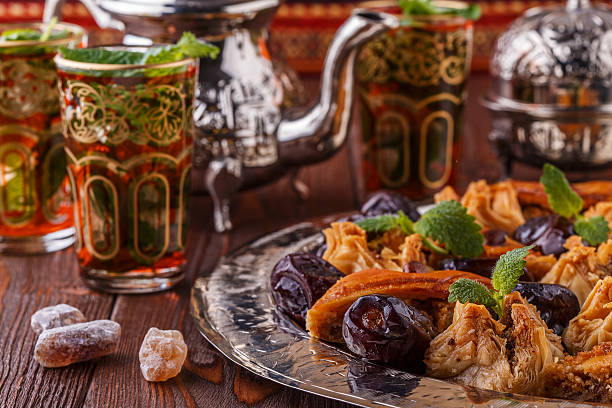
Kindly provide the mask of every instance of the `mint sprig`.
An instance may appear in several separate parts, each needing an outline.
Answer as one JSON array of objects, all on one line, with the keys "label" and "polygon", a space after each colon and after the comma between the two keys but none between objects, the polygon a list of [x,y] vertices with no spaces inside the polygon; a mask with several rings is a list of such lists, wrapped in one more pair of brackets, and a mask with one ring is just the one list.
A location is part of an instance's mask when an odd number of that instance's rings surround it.
[{"label": "mint sprig", "polygon": [[543,172],[540,181],[543,186],[548,198],[549,203],[553,211],[565,218],[571,218],[582,210],[583,205],[583,201],[579,195],[572,190],[570,185],[563,172],[553,165],[546,163],[543,167]]},{"label": "mint sprig", "polygon": [[[479,256],[484,250],[483,246],[484,238],[481,232],[481,227],[475,222],[475,218],[467,213],[467,210],[456,201],[443,201],[424,214],[417,222],[413,223],[404,213],[400,212],[396,215],[383,215],[358,221],[356,224],[369,233],[383,233],[397,227],[401,229],[407,235],[417,233],[423,238],[423,244],[433,251],[445,255],[451,253],[455,256],[470,258]],[[444,246],[437,245],[436,241]]]},{"label": "mint sprig", "polygon": [[172,45],[152,47],[145,52],[140,52],[99,48],[70,49],[65,47],[60,48],[61,54],[67,59],[75,61],[104,64],[136,64],[140,65],[166,63],[179,61],[189,57],[194,58],[209,57],[215,59],[219,52],[218,47],[197,39],[194,34],[185,31],[177,43]]},{"label": "mint sprig", "polygon": [[473,303],[480,304],[491,308],[501,318],[503,314],[503,303],[505,295],[511,293],[519,282],[519,278],[523,275],[526,262],[524,259],[533,247],[533,245],[515,249],[501,255],[494,268],[491,279],[493,290],[490,290],[478,282],[468,279],[460,279],[452,283],[449,289],[448,302]]},{"label": "mint sprig", "polygon": [[467,7],[459,8],[442,7],[434,4],[432,0],[399,0],[398,3],[404,14],[409,15],[453,15],[463,17],[467,19],[474,20],[480,19],[481,13],[481,7],[477,4],[471,4]]},{"label": "mint sprig", "polygon": [[408,231],[403,231],[408,234],[412,233],[413,229],[410,218],[409,220],[410,224],[406,223],[403,219],[408,217],[401,211],[396,215],[382,215],[372,218],[367,218],[357,221],[356,224],[368,233],[381,234],[400,226],[400,222],[404,227],[408,226]]},{"label": "mint sprig", "polygon": [[450,284],[448,302],[470,303],[480,304],[493,309],[497,308],[497,303],[490,290],[479,282],[470,279],[462,278]]},{"label": "mint sprig", "polygon": [[610,230],[607,222],[602,216],[592,217],[588,220],[580,213],[583,207],[583,201],[579,195],[573,191],[567,179],[562,171],[553,165],[546,163],[543,167],[543,171],[540,181],[543,186],[546,193],[550,207],[553,211],[561,216],[570,219],[575,218],[574,228],[575,232],[591,245],[598,245],[606,241]]}]

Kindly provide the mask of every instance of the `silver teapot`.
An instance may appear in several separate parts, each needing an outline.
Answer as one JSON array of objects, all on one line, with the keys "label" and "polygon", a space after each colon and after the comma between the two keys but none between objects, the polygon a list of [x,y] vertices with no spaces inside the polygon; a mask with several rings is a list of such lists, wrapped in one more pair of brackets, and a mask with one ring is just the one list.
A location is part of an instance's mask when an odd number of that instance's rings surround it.
[{"label": "silver teapot", "polygon": [[[124,43],[138,45],[160,42],[176,41],[185,30],[216,45],[222,50],[215,61],[202,60],[194,110],[196,133],[193,184],[203,184],[214,201],[214,228],[220,232],[232,229],[229,213],[231,197],[239,190],[263,184],[290,172],[297,192],[304,190],[295,176],[299,166],[319,162],[330,157],[341,148],[347,138],[352,109],[355,60],[361,45],[381,33],[399,26],[399,19],[389,14],[358,8],[338,30],[329,48],[322,72],[320,93],[313,105],[307,108],[290,112],[282,108],[286,93],[267,48],[268,27],[279,5],[279,0],[150,0],[145,3],[141,0],[81,0],[100,26],[122,29],[126,32]],[[57,16],[64,0],[46,0],[44,15],[46,19]]]},{"label": "silver teapot", "polygon": [[511,174],[513,161],[540,167],[543,163],[550,162],[567,171],[586,171],[612,167],[612,9],[602,5],[594,6],[587,0],[568,0],[566,5],[531,9],[513,23],[497,40],[491,58],[491,87],[483,101],[493,116],[493,128],[490,137],[497,149],[507,174]]}]

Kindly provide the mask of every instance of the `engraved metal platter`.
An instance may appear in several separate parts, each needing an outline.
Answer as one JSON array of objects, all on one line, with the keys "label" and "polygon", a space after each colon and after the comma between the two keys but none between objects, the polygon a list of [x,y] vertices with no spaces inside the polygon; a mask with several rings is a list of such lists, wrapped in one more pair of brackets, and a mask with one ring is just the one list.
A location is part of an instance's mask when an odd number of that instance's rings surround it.
[{"label": "engraved metal platter", "polygon": [[294,252],[311,250],[322,243],[321,224],[302,223],[262,237],[222,258],[210,275],[197,279],[192,290],[192,314],[203,336],[229,359],[256,374],[286,386],[364,407],[437,407],[444,408],[473,407],[593,407],[593,404],[496,392],[456,384],[384,367],[361,359],[334,345],[310,338],[307,333],[276,312],[269,289],[269,275],[276,262],[284,256]]}]

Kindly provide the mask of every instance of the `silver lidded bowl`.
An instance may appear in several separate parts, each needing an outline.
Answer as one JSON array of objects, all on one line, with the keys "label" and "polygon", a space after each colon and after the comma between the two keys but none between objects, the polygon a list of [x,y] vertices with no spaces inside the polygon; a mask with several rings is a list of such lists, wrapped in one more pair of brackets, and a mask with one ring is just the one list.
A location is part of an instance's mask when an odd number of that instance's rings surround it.
[{"label": "silver lidded bowl", "polygon": [[482,102],[493,115],[493,127],[490,137],[510,173],[513,160],[538,166],[550,161],[565,170],[583,170],[612,167],[612,10],[601,6],[592,6],[588,0],[569,0],[565,6],[531,9],[518,19],[498,38],[492,54],[490,67],[492,79],[491,88]]}]

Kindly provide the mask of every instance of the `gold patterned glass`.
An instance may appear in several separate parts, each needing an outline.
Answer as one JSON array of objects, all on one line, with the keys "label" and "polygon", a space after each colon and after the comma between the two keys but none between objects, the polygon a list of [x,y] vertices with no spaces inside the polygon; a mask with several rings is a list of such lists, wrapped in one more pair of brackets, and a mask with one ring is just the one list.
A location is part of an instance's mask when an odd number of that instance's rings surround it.
[{"label": "gold patterned glass", "polygon": [[77,230],[77,254],[83,278],[95,288],[118,293],[142,293],[167,289],[182,280],[186,246],[193,132],[192,108],[197,70],[196,60],[188,59],[173,63],[144,65],[97,64],[71,61],[59,56],[55,59],[59,71],[63,130],[70,182],[73,192],[75,226]]},{"label": "gold patterned glass", "polygon": [[[0,41],[0,253],[25,254],[51,252],[68,247],[75,241],[69,187],[67,182],[63,141],[60,128],[60,112],[56,70],[53,60],[57,46],[76,46],[82,41],[83,31],[80,27],[68,24],[55,24],[52,38],[46,41],[32,40],[14,40]],[[0,32],[27,29],[43,32],[48,27],[44,24],[30,23],[0,24]]]},{"label": "gold patterned glass", "polygon": [[[470,68],[473,28],[473,22],[461,17],[446,15],[409,16],[402,15],[403,24],[397,29],[384,34],[366,45],[359,56],[356,72],[360,98],[362,125],[362,144],[364,182],[366,190],[395,189],[412,198],[423,198],[431,195],[447,184],[453,184],[456,176],[455,159],[458,151],[463,122],[463,111],[466,94],[466,79]],[[401,15],[400,9],[391,3],[371,2],[362,6]],[[451,1],[433,1],[438,5],[451,8],[467,7],[466,3]]]}]

